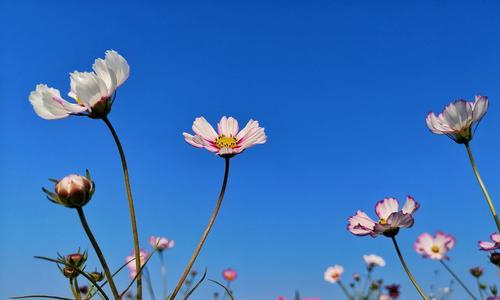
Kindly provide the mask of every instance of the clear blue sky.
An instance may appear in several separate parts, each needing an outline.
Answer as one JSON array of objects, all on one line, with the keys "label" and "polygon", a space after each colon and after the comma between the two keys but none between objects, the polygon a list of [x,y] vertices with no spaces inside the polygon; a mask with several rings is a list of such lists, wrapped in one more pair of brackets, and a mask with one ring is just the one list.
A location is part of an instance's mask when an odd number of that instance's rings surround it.
[{"label": "clear blue sky", "polygon": [[[340,297],[339,288],[322,281],[323,271],[328,265],[343,264],[349,274],[363,270],[362,254],[376,253],[387,259],[387,266],[377,272],[389,281],[403,284],[403,299],[417,299],[387,239],[356,238],[345,230],[347,217],[360,208],[372,214],[374,202],[388,195],[403,198],[409,193],[422,203],[413,229],[401,231],[399,239],[417,279],[426,287],[433,281],[432,272],[441,265],[421,258],[411,248],[420,232],[440,230],[457,235],[457,246],[451,253],[453,268],[473,284],[466,270],[473,265],[486,265],[489,282],[498,281],[484,254],[477,251],[476,240],[487,238],[494,228],[490,214],[468,163],[465,150],[446,138],[429,133],[423,120],[429,110],[438,110],[455,98],[472,98],[477,92],[489,96],[492,104],[472,144],[480,170],[498,207],[500,194],[500,138],[500,4],[494,1],[420,1],[404,5],[396,1],[322,1],[190,2],[117,1],[105,4],[98,1],[2,1],[0,5],[0,95],[1,112],[0,184],[2,188],[0,298],[31,293],[68,294],[66,283],[53,265],[32,259],[34,255],[55,256],[56,252],[68,253],[79,247],[91,249],[74,212],[47,202],[39,187],[51,185],[46,179],[90,169],[97,184],[94,200],[84,208],[111,265],[116,269],[131,252],[132,242],[121,168],[113,141],[102,122],[76,117],[60,121],[44,121],[35,115],[27,97],[37,83],[47,83],[67,94],[70,70],[88,70],[96,57],[102,57],[106,49],[115,49],[127,59],[131,67],[131,78],[121,87],[110,117],[121,137],[128,157],[142,240],[153,234],[175,238],[177,247],[167,254],[171,286],[178,277],[212,212],[223,174],[223,160],[184,143],[181,133],[190,129],[193,118],[202,115],[214,123],[223,115],[232,115],[244,123],[250,118],[258,119],[268,132],[268,143],[250,150],[233,159],[227,195],[219,218],[196,267],[208,267],[210,277],[218,278],[223,267],[234,267],[241,274],[233,286],[240,300],[272,299],[279,295],[291,296],[298,287],[303,295],[334,299]],[[204,299],[218,288],[207,282],[193,298]],[[88,266],[98,266],[93,251]],[[119,277],[119,286],[124,287],[128,276]],[[465,296],[457,286],[457,300]],[[156,259],[152,272],[158,274]]]}]

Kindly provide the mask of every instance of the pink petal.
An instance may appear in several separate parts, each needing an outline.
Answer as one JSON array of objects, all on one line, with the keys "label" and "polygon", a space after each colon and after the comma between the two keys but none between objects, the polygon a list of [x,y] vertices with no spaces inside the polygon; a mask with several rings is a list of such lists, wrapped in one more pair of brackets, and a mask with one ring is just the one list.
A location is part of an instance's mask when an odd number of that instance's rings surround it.
[{"label": "pink petal", "polygon": [[377,216],[381,219],[387,220],[389,216],[393,213],[398,211],[399,209],[399,202],[394,198],[384,198],[384,199],[378,202],[377,203],[375,209]]}]

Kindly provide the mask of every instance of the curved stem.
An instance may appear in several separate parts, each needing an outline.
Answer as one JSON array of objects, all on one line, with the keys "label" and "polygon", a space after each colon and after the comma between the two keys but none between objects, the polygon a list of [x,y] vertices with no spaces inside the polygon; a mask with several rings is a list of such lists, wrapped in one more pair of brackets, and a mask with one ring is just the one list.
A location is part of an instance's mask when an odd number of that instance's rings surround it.
[{"label": "curved stem", "polygon": [[71,279],[70,277],[69,281],[70,287],[73,295],[75,299],[75,300],[77,299],[77,295],[74,287],[74,279]]},{"label": "curved stem", "polygon": [[163,298],[167,298],[167,292],[168,294],[167,285],[167,273],[165,261],[163,255],[163,251],[161,251],[159,252],[160,262],[160,269],[163,281]]},{"label": "curved stem", "polygon": [[476,177],[479,184],[486,199],[494,219],[495,223],[497,227],[497,231],[500,231],[500,224],[494,205],[488,192],[483,182],[476,165],[472,152],[468,143],[464,143],[470,160],[471,165]]},{"label": "curved stem", "polygon": [[76,298],[77,300],[81,300],[81,294],[77,279],[76,277],[73,282],[76,294]]},{"label": "curved stem", "polygon": [[421,287],[420,287],[411,273],[402,255],[396,240],[395,237],[391,237],[392,240],[395,248],[400,260],[402,265],[408,276],[410,280],[413,284],[417,291],[424,300],[428,300],[428,298],[425,294]]},{"label": "curved stem", "polygon": [[354,299],[350,294],[347,289],[343,284],[341,281],[339,281],[337,282],[340,287],[341,288],[343,292],[349,300],[353,300]]},{"label": "curved stem", "polygon": [[474,295],[467,287],[462,281],[451,269],[443,260],[440,260],[441,263],[444,267],[455,279],[469,295],[472,299],[477,300],[477,299]]},{"label": "curved stem", "polygon": [[[134,204],[131,188],[127,164],[126,159],[123,148],[116,132],[114,128],[107,117],[101,118],[105,123],[109,129],[113,137],[119,152],[121,160],[123,170],[126,189],[129,207],[131,222],[134,244],[134,251],[136,259],[136,269],[141,271],[140,251],[136,217],[135,213]],[[140,272],[137,277],[137,299],[140,300],[142,299],[142,277]]]},{"label": "curved stem", "polygon": [[230,158],[225,158],[225,168],[224,177],[221,189],[216,206],[201,238],[191,258],[186,267],[182,276],[176,286],[174,290],[169,299],[174,300],[177,294],[181,288],[191,269],[213,225],[220,209],[226,188],[229,172],[229,166]]},{"label": "curved stem", "polygon": [[120,299],[120,295],[114,282],[113,277],[108,266],[103,254],[93,234],[89,226],[82,208],[78,207],[76,209],[83,227],[94,249],[102,266],[111,290],[115,299]]}]

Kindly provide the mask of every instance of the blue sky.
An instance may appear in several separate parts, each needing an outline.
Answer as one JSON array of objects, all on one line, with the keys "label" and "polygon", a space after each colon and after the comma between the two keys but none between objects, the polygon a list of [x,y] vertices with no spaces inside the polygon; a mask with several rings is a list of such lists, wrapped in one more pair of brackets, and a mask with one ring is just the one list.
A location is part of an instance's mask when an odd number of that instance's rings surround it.
[{"label": "blue sky", "polygon": [[[416,215],[416,226],[399,234],[400,244],[418,280],[427,288],[434,280],[432,272],[439,268],[442,285],[449,279],[436,262],[424,260],[411,250],[414,239],[424,231],[444,230],[457,236],[457,246],[451,253],[451,266],[473,286],[467,268],[477,265],[485,266],[488,282],[498,281],[484,254],[477,251],[477,240],[487,238],[494,228],[489,211],[468,163],[465,149],[442,136],[430,134],[423,121],[429,110],[439,110],[451,100],[485,94],[492,102],[472,144],[482,174],[496,204],[500,193],[499,174],[500,90],[500,4],[493,1],[422,1],[404,4],[394,1],[342,1],[168,2],[30,1],[1,1],[0,6],[0,85],[1,125],[0,150],[2,198],[0,255],[4,258],[0,274],[0,298],[31,293],[68,294],[66,283],[54,266],[31,258],[35,255],[55,256],[56,252],[69,253],[79,247],[91,249],[74,212],[47,202],[39,187],[51,185],[46,179],[90,169],[97,184],[94,199],[84,208],[111,266],[117,268],[131,251],[132,241],[120,164],[113,141],[102,122],[77,117],[59,121],[45,121],[36,116],[26,97],[37,83],[45,83],[67,93],[69,86],[68,72],[89,69],[95,57],[103,57],[106,49],[115,49],[127,59],[131,67],[131,78],[121,87],[110,117],[121,137],[128,157],[143,247],[149,235],[162,235],[175,239],[178,246],[167,254],[171,286],[176,281],[194,248],[214,206],[223,173],[223,159],[185,144],[180,133],[190,130],[193,119],[201,114],[214,124],[222,115],[235,116],[242,124],[252,117],[265,126],[269,141],[233,159],[228,189],[219,219],[195,268],[208,268],[210,278],[219,278],[222,268],[233,267],[241,273],[233,288],[239,299],[272,299],[282,294],[291,297],[296,288],[304,295],[333,299],[340,297],[340,290],[322,280],[325,267],[338,263],[345,266],[347,276],[363,270],[362,254],[375,253],[385,257],[388,266],[376,272],[388,281],[402,284],[402,299],[417,299],[387,239],[356,238],[345,230],[347,217],[360,208],[372,214],[374,203],[383,197],[412,195],[423,205]],[[206,282],[193,299],[205,299],[218,288]],[[120,287],[127,285],[126,273],[117,280]],[[159,276],[157,259],[149,270]],[[93,251],[88,266],[98,266]],[[457,286],[456,298],[466,297]]]}]

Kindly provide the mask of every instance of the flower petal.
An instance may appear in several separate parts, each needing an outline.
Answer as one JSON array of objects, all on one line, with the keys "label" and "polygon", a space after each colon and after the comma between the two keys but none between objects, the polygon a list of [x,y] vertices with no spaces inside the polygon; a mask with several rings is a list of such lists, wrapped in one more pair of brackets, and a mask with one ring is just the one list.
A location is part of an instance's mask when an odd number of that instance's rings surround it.
[{"label": "flower petal", "polygon": [[406,202],[402,209],[402,212],[406,214],[413,214],[420,206],[420,204],[414,200],[414,199],[412,196],[408,195],[406,199]]},{"label": "flower petal", "polygon": [[357,215],[351,216],[348,220],[348,229],[352,234],[360,236],[368,235],[372,233],[374,229],[376,222],[370,218],[367,214],[363,212],[358,210],[356,214]]},{"label": "flower petal", "polygon": [[381,219],[387,220],[389,216],[393,213],[398,211],[399,209],[399,203],[397,199],[393,198],[385,198],[382,200],[377,202],[375,209],[377,216]]},{"label": "flower petal", "polygon": [[86,108],[76,104],[70,103],[65,100],[61,97],[60,93],[57,89],[51,88],[44,84],[39,84],[36,86],[36,90],[30,93],[29,99],[36,113],[41,117],[45,119],[51,120],[56,119],[61,119],[66,117],[72,114],[80,113],[86,111]]}]

